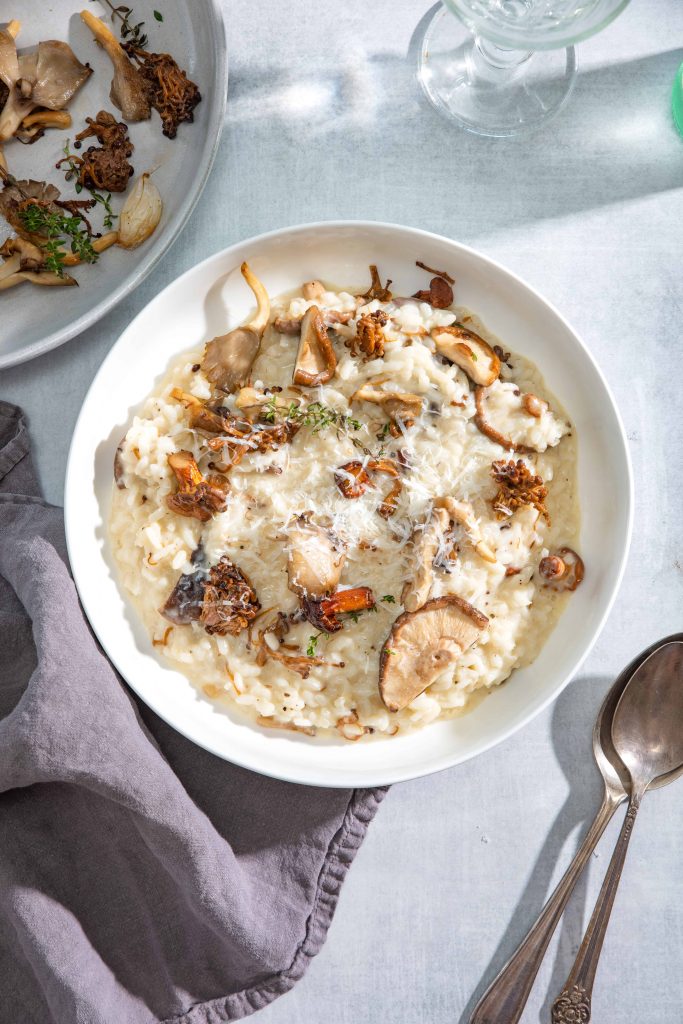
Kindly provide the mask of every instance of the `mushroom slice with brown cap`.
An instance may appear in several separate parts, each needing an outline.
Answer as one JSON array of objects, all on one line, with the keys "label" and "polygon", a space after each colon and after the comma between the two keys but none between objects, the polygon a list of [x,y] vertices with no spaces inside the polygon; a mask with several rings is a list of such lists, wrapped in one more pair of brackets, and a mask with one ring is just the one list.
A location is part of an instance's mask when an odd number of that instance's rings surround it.
[{"label": "mushroom slice with brown cap", "polygon": [[478,386],[475,390],[475,411],[474,421],[475,425],[480,432],[509,451],[515,451],[521,453],[529,453],[535,450],[523,444],[513,441],[511,437],[505,435],[494,426],[488,418],[487,400],[488,394],[488,387]]},{"label": "mushroom slice with brown cap", "polygon": [[486,387],[496,380],[500,372],[500,360],[492,348],[477,334],[458,324],[433,328],[431,334],[438,352],[461,368],[475,384]]},{"label": "mushroom slice with brown cap", "polygon": [[379,693],[384,704],[391,711],[398,711],[406,707],[430,685],[443,671],[456,662],[458,658],[478,640],[488,625],[488,618],[458,595],[446,595],[428,601],[416,611],[406,611],[395,620],[381,653],[379,671]]},{"label": "mushroom slice with brown cap", "polygon": [[240,268],[242,275],[254,294],[257,302],[257,310],[255,316],[245,324],[232,330],[227,334],[216,337],[206,345],[202,366],[209,381],[219,389],[227,393],[233,392],[246,384],[270,315],[270,300],[267,292],[261,281],[254,275],[245,261]]},{"label": "mushroom slice with brown cap", "polygon": [[450,496],[435,498],[435,506],[446,510],[451,520],[456,523],[462,525],[475,550],[484,560],[492,563],[496,561],[496,555],[482,538],[481,531],[472,507],[469,502],[458,500]]},{"label": "mushroom slice with brown cap", "polygon": [[364,401],[379,405],[394,424],[398,418],[405,424],[412,422],[422,411],[423,400],[421,396],[410,393],[384,391],[374,386],[371,381],[364,384],[350,397],[350,401]]},{"label": "mushroom slice with brown cap", "polygon": [[290,524],[288,530],[288,553],[287,570],[290,590],[303,598],[321,599],[333,592],[338,586],[346,556],[342,543],[331,531],[311,522],[311,512],[305,512],[295,518]]},{"label": "mushroom slice with brown cap", "polygon": [[126,121],[140,121],[149,119],[151,115],[151,107],[147,97],[144,80],[136,68],[129,59],[118,41],[106,24],[86,9],[79,13],[82,20],[105,51],[112,62],[114,73],[110,91],[110,97],[115,106],[121,111]]},{"label": "mushroom slice with brown cap", "polygon": [[337,365],[337,361],[320,309],[314,305],[307,310],[302,319],[299,345],[292,379],[294,384],[311,387],[326,383],[333,377]]},{"label": "mushroom slice with brown cap", "polygon": [[401,600],[407,612],[414,612],[428,600],[433,580],[433,563],[449,525],[449,515],[445,508],[434,507],[425,523],[415,528],[411,540],[416,568],[414,578],[406,580],[402,591]]},{"label": "mushroom slice with brown cap", "polygon": [[173,512],[184,517],[194,518],[206,523],[217,513],[225,511],[226,505],[226,482],[218,477],[204,478],[191,452],[183,450],[168,455],[168,463],[176,478],[179,486],[176,494],[169,495],[166,500],[168,508]]}]

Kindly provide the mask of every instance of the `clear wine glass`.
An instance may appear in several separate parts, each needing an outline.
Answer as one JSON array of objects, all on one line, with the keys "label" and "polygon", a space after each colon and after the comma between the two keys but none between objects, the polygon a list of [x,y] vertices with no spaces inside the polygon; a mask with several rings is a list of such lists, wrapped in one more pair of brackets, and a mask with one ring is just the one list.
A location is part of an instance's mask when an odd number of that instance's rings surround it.
[{"label": "clear wine glass", "polygon": [[539,126],[556,114],[569,98],[576,76],[577,62],[574,44],[601,30],[625,8],[629,0],[445,0],[427,26],[419,61],[419,79],[430,101],[442,112],[468,130],[483,135],[505,137]]}]

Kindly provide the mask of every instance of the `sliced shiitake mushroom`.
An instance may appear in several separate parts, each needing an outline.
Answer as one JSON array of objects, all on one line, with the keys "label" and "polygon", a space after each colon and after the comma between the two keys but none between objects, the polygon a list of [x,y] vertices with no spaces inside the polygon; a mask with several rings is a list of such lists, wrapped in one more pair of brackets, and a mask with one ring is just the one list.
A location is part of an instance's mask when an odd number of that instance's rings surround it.
[{"label": "sliced shiitake mushroom", "polygon": [[346,556],[342,542],[329,530],[311,521],[311,512],[306,512],[294,518],[288,529],[288,553],[287,570],[290,589],[300,597],[319,599],[333,592],[338,585]]},{"label": "sliced shiitake mushroom", "polygon": [[207,378],[217,388],[227,393],[233,392],[247,383],[252,366],[258,353],[262,337],[270,315],[270,302],[268,294],[263,284],[253,273],[245,261],[241,266],[241,273],[254,294],[257,302],[257,311],[250,321],[224,335],[218,336],[207,344],[202,365]]},{"label": "sliced shiitake mushroom", "polygon": [[478,335],[459,324],[449,326],[432,328],[431,335],[438,352],[461,368],[475,384],[486,387],[496,380],[500,372],[500,360],[491,346]]},{"label": "sliced shiitake mushroom", "polygon": [[379,693],[384,704],[391,711],[398,711],[406,707],[418,696],[447,668],[478,640],[488,625],[488,618],[458,595],[447,595],[428,601],[415,611],[406,611],[396,619],[382,650],[379,669]]},{"label": "sliced shiitake mushroom", "polygon": [[327,383],[333,376],[338,363],[321,313],[318,307],[314,305],[307,310],[302,319],[299,345],[293,375],[293,384],[311,387]]}]

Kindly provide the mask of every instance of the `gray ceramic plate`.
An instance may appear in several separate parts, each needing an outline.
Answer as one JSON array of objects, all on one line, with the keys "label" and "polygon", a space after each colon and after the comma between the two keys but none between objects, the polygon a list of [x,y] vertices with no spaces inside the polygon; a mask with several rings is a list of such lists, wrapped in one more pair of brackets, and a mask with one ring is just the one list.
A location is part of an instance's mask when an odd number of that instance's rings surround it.
[{"label": "gray ceramic plate", "polygon": [[[224,24],[218,0],[128,0],[138,20],[144,20],[149,37],[149,50],[171,53],[201,90],[202,100],[195,110],[194,124],[182,124],[174,141],[163,137],[159,115],[153,110],[151,120],[129,126],[135,149],[132,160],[136,175],[156,167],[154,179],[164,200],[163,218],[154,235],[134,252],[115,248],[106,252],[97,265],[75,268],[80,287],[46,289],[26,283],[0,294],[0,368],[26,361],[59,345],[86,329],[132,291],[170,247],[188,218],[202,190],[215,157],[223,123],[227,91],[227,60]],[[84,119],[105,108],[120,116],[109,100],[111,65],[77,14],[85,7],[106,18],[104,5],[86,0],[16,0],[14,6],[7,0],[0,19],[18,18],[23,26],[17,41],[19,49],[33,46],[42,39],[58,38],[69,43],[79,59],[90,64],[95,71],[68,107],[74,122],[69,131],[52,130],[30,147],[11,140],[4,149],[10,172],[18,178],[29,177],[46,179],[61,187],[63,199],[76,196],[55,167],[65,141],[84,126]],[[11,232],[4,219],[0,219],[0,242]],[[115,197],[113,205],[119,210],[126,196]],[[155,21],[153,9],[162,13],[163,22]]]}]

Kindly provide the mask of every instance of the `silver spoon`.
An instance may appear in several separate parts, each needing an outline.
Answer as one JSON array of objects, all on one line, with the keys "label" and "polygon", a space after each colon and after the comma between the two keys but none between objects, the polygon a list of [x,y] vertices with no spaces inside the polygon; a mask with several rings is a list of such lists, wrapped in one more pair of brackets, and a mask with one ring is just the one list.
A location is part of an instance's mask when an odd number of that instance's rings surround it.
[{"label": "silver spoon", "polygon": [[[605,829],[617,809],[627,797],[628,775],[612,744],[611,730],[613,714],[625,687],[636,671],[653,652],[673,640],[683,640],[683,634],[677,634],[653,645],[635,659],[624,669],[608,692],[599,711],[593,730],[593,755],[604,781],[604,794],[601,806],[572,862],[525,938],[494,980],[477,1005],[470,1019],[470,1024],[518,1024],[549,943],[577,882]],[[666,785],[681,773],[682,769],[666,777],[654,781],[653,786]]]},{"label": "silver spoon", "polygon": [[553,1005],[551,1015],[552,1024],[567,1024],[578,1021],[586,1024],[590,1021],[592,992],[597,966],[635,820],[644,794],[654,781],[681,770],[683,763],[683,641],[676,640],[666,643],[648,657],[634,673],[618,702],[612,721],[612,739],[616,752],[627,769],[630,777],[630,794],[629,807],[593,913],[565,987]]}]

